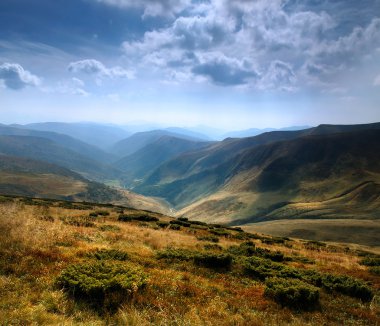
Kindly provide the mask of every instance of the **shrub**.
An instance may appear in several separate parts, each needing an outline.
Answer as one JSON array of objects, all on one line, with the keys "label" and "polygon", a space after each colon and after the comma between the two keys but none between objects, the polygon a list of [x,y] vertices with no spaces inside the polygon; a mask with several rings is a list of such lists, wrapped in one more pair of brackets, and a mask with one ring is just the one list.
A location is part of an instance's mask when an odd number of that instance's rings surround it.
[{"label": "shrub", "polygon": [[62,288],[76,299],[83,300],[98,308],[109,309],[113,310],[126,300],[132,297],[135,293],[146,285],[147,281],[147,277],[139,268],[125,265],[119,262],[105,262],[101,261],[96,263],[89,263],[72,265],[63,270],[56,281],[57,285]]},{"label": "shrub", "polygon": [[271,260],[254,256],[246,259],[243,265],[245,274],[259,279],[260,280],[264,280],[269,277],[293,278],[297,278],[301,279],[302,275],[299,270],[295,268],[287,266],[283,264],[272,262]]},{"label": "shrub", "polygon": [[279,262],[284,261],[284,254],[278,251],[271,251],[267,249],[260,248],[256,248],[255,244],[253,242],[249,241],[243,243],[238,246],[232,246],[227,250],[230,252],[235,255],[245,256],[247,257],[256,256],[261,257],[272,260],[273,261]]},{"label": "shrub", "polygon": [[184,261],[188,261],[193,259],[194,257],[194,252],[191,251],[186,249],[182,249],[166,248],[168,249],[161,250],[157,252],[157,258],[160,259],[180,260]]},{"label": "shrub", "polygon": [[191,223],[185,221],[177,220],[172,220],[171,222],[170,220],[170,224],[175,225],[177,225],[185,227],[190,227],[191,225]]},{"label": "shrub", "polygon": [[214,229],[210,230],[210,234],[211,233],[218,236],[223,236],[227,237],[231,235],[231,233],[224,229],[218,228],[219,229]]},{"label": "shrub", "polygon": [[358,298],[364,301],[369,301],[372,299],[373,295],[371,288],[363,281],[347,276],[341,276],[329,274],[325,274],[322,278],[322,287],[330,291],[335,291],[349,296]]},{"label": "shrub", "polygon": [[132,216],[133,220],[135,220],[143,222],[156,222],[160,220],[156,217],[148,215],[139,215],[137,216]]},{"label": "shrub", "polygon": [[187,222],[188,220],[188,218],[184,217],[180,217],[176,219],[179,221]]},{"label": "shrub", "polygon": [[218,269],[229,269],[231,268],[232,260],[232,256],[228,254],[220,253],[213,253],[208,252],[204,253],[199,253],[194,256],[194,263],[197,265],[209,268]]},{"label": "shrub", "polygon": [[201,241],[208,241],[216,243],[219,242],[219,238],[216,236],[209,235],[207,236],[198,236],[197,239]]},{"label": "shrub", "polygon": [[190,222],[192,225],[196,225],[208,227],[207,224],[207,223],[199,221],[192,221],[194,220],[190,221]]},{"label": "shrub", "polygon": [[376,275],[380,275],[380,266],[373,266],[375,267],[370,267],[369,270],[369,272]]},{"label": "shrub", "polygon": [[173,230],[180,230],[181,228],[181,226],[179,225],[174,224],[170,224],[169,228]]},{"label": "shrub", "polygon": [[132,216],[127,215],[123,214],[119,214],[118,221],[124,222],[128,222],[133,220]]},{"label": "shrub", "polygon": [[108,216],[111,214],[106,210],[96,210],[94,213],[98,214],[96,215],[104,216]]},{"label": "shrub", "polygon": [[60,218],[63,223],[69,225],[81,227],[94,227],[95,225],[90,219],[88,216],[79,216],[75,217],[62,217]]},{"label": "shrub", "polygon": [[206,244],[202,247],[206,250],[213,250],[222,251],[223,249],[220,245],[216,244]]},{"label": "shrub", "polygon": [[91,212],[90,214],[89,212],[89,217],[95,218],[99,216],[98,215],[96,212]]},{"label": "shrub", "polygon": [[264,292],[266,296],[273,299],[282,306],[287,306],[287,307],[305,310],[311,310],[318,306],[319,302],[319,292],[318,288],[303,282],[299,280],[278,278],[269,278],[265,283],[266,287]]},{"label": "shrub", "polygon": [[86,256],[100,260],[112,260],[125,261],[129,258],[127,253],[126,252],[114,249],[99,249],[90,253]]},{"label": "shrub", "polygon": [[102,225],[98,228],[102,231],[119,231],[121,230],[120,227],[119,227],[115,225],[111,225],[105,224],[106,225]]},{"label": "shrub", "polygon": [[380,257],[373,257],[367,256],[369,257],[366,257],[360,261],[360,264],[367,266],[380,266]]},{"label": "shrub", "polygon": [[165,228],[169,226],[170,224],[169,222],[159,221],[158,223],[157,221],[157,226],[161,228]]}]

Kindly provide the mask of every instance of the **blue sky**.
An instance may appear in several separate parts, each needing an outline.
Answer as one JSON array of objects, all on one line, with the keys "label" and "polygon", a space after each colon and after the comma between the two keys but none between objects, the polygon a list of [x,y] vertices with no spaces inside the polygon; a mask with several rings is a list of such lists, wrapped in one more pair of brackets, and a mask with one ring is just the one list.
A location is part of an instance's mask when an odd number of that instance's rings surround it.
[{"label": "blue sky", "polygon": [[315,125],[321,123],[363,123],[380,121],[380,0],[337,0],[333,1],[299,0],[176,0],[1,0],[0,5],[0,101],[1,123],[23,123],[41,121],[89,121],[125,124],[142,121],[170,126],[188,126],[205,125],[232,130],[254,127],[281,127],[293,125]]}]

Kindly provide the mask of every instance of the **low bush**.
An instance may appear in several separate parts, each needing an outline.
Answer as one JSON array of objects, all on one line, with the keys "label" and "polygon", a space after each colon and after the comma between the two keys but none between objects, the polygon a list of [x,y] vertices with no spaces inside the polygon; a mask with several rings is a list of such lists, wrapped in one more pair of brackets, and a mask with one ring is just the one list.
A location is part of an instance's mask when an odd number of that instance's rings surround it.
[{"label": "low bush", "polygon": [[102,225],[98,228],[102,231],[119,231],[121,230],[120,227],[119,227],[115,225],[111,225],[105,224],[106,225]]},{"label": "low bush", "polygon": [[171,223],[169,224],[176,225],[177,225],[185,227],[190,227],[191,225],[192,224],[186,221],[178,220],[173,220],[169,222]]},{"label": "low bush", "polygon": [[231,246],[228,250],[231,254],[248,257],[255,256],[264,258],[269,259],[276,262],[280,262],[284,261],[284,254],[278,251],[273,251],[266,249],[260,248],[256,248],[255,244],[253,242],[249,241],[243,243],[238,246]]},{"label": "low bush", "polygon": [[316,308],[319,304],[319,289],[313,286],[303,282],[299,280],[292,279],[276,278],[268,278],[265,283],[265,296],[269,297],[273,299],[282,306],[303,310],[311,310]]},{"label": "low bush", "polygon": [[180,217],[176,219],[179,221],[186,222],[188,221],[188,218],[184,217]]},{"label": "low bush", "polygon": [[193,259],[194,257],[194,252],[191,251],[186,249],[180,249],[168,248],[166,249],[157,251],[157,258],[160,259],[180,260],[184,261],[188,261]]},{"label": "low bush", "polygon": [[214,269],[230,269],[232,264],[232,256],[228,254],[222,253],[216,253],[207,252],[203,253],[199,253],[194,256],[194,262],[196,265]]},{"label": "low bush", "polygon": [[272,262],[271,260],[254,256],[246,259],[243,265],[245,274],[252,277],[256,278],[260,280],[264,280],[271,277],[292,278],[296,278],[300,279],[302,276],[301,272],[295,268],[284,265],[284,264]]},{"label": "low bush", "polygon": [[127,222],[133,221],[148,222],[156,222],[160,220],[156,217],[148,215],[132,215],[120,214],[118,218],[118,221]]},{"label": "low bush", "polygon": [[78,216],[74,217],[60,217],[60,219],[64,224],[69,225],[80,227],[94,227],[95,225],[91,219],[87,216]]},{"label": "low bush", "polygon": [[206,250],[221,251],[224,249],[219,245],[217,244],[206,244],[202,247]]},{"label": "low bush", "polygon": [[181,226],[176,224],[170,224],[169,228],[173,230],[180,230],[181,228]]},{"label": "low bush", "polygon": [[125,261],[129,258],[127,253],[126,252],[114,249],[98,249],[98,250],[88,253],[88,257],[97,259],[98,260],[112,260]]},{"label": "low bush", "polygon": [[368,256],[366,257],[360,261],[360,264],[367,266],[380,266],[380,257],[374,257]]},{"label": "low bush", "polygon": [[89,212],[89,217],[96,218],[98,217],[98,214],[95,212],[91,212],[90,214]]},{"label": "low bush", "polygon": [[105,216],[109,216],[110,214],[110,212],[106,210],[96,210],[94,213],[98,214],[96,215]]},{"label": "low bush", "polygon": [[322,278],[322,287],[330,291],[335,291],[353,297],[358,298],[364,301],[369,301],[373,298],[373,293],[371,289],[364,281],[360,280],[347,276],[334,275],[330,274],[325,274]]},{"label": "low bush", "polygon": [[159,221],[158,223],[157,221],[157,226],[161,228],[167,228],[170,224],[169,222]]},{"label": "low bush", "polygon": [[224,229],[220,228],[216,229],[211,229],[209,232],[215,235],[219,236],[223,236],[227,237],[231,236],[231,233]]},{"label": "low bush", "polygon": [[124,222],[128,222],[133,220],[132,216],[123,214],[119,214],[118,221]]},{"label": "low bush", "polygon": [[62,288],[75,299],[79,300],[83,300],[89,303],[93,306],[98,309],[114,310],[122,303],[126,300],[131,298],[134,294],[145,286],[147,282],[147,276],[141,269],[134,266],[128,265],[118,262],[105,262],[101,261],[96,263],[89,263],[72,265],[63,270],[56,281],[57,285]]},{"label": "low bush", "polygon": [[217,243],[219,242],[219,238],[216,236],[211,235],[207,235],[205,236],[198,236],[197,239],[201,241],[208,241],[212,242]]},{"label": "low bush", "polygon": [[376,275],[380,275],[380,266],[374,266],[369,268],[369,272]]}]

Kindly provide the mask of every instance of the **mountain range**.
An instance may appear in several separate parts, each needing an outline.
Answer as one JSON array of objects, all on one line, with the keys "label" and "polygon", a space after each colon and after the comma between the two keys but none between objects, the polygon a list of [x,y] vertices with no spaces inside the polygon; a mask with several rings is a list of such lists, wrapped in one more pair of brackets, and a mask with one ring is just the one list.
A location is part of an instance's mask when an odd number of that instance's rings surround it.
[{"label": "mountain range", "polygon": [[[380,123],[357,125],[321,125],[311,128],[294,127],[289,130],[268,131],[252,137],[236,138],[229,137],[221,141],[211,141],[201,134],[177,128],[140,132],[130,135],[123,128],[88,124],[67,124],[44,123],[28,125],[0,126],[0,193],[106,202],[133,203],[141,208],[144,204],[150,209],[208,222],[236,225],[253,225],[258,222],[274,223],[280,220],[310,219],[314,220],[341,219],[350,220],[379,219],[380,199]],[[97,144],[96,139],[101,138],[104,129],[104,142]]]}]

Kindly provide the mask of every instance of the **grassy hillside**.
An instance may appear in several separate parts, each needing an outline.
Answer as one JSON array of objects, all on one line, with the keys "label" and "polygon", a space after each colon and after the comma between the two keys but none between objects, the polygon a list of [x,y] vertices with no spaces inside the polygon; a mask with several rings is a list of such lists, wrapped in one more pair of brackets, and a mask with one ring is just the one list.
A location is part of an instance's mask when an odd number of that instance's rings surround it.
[{"label": "grassy hillside", "polygon": [[172,219],[164,215],[112,205],[80,204],[32,199],[0,197],[0,231],[2,235],[0,242],[0,282],[1,286],[0,307],[1,320],[3,324],[74,325],[340,325],[349,322],[354,325],[377,325],[380,321],[379,293],[380,279],[378,272],[379,256],[347,247],[312,241],[303,241],[246,233],[239,229]]},{"label": "grassy hillside", "polygon": [[[380,206],[380,168],[378,164],[380,150],[379,143],[380,131],[374,130],[300,137],[292,140],[272,142],[243,150],[234,155],[229,151],[229,160],[223,154],[230,145],[236,149],[235,140],[226,141],[222,152],[220,143],[202,151],[210,154],[199,159],[189,167],[188,156],[200,155],[199,151],[195,153],[186,154],[166,163],[149,177],[146,183],[135,189],[147,195],[162,196],[182,210],[177,213],[192,218],[210,221],[231,222],[238,224],[282,218],[363,218],[367,219],[378,218],[377,213]],[[217,149],[213,155],[211,148]],[[173,175],[170,166],[174,169]]]},{"label": "grassy hillside", "polygon": [[52,164],[36,160],[0,155],[0,194],[9,195],[17,195],[44,198],[51,198],[67,200],[88,201],[103,203],[115,203],[136,208],[146,208],[166,213],[170,213],[170,209],[167,204],[162,201],[136,194],[132,192],[124,190],[111,188],[99,183],[90,181],[78,174],[62,167]]},{"label": "grassy hillside", "polygon": [[[0,124],[0,135],[11,136],[24,136],[37,137],[47,139],[52,141],[57,144],[66,148],[89,158],[98,162],[106,163],[114,160],[115,158],[111,153],[107,153],[100,149],[96,146],[93,146],[78,139],[74,138],[72,134],[67,135],[59,133],[59,131],[55,132],[32,130],[25,128],[25,126],[17,125],[17,127],[14,127]],[[104,137],[100,134],[96,134],[100,137]]]},{"label": "grassy hillside", "polygon": [[162,136],[162,137],[140,149],[134,153],[121,159],[114,164],[115,167],[125,172],[125,177],[129,186],[130,186],[144,178],[151,173],[151,171],[164,162],[175,157],[184,152],[195,150],[208,146],[211,143],[205,142],[201,142],[177,138],[178,137],[166,136]]},{"label": "grassy hillside", "polygon": [[44,161],[65,167],[79,173],[92,180],[105,180],[120,177],[121,172],[105,164],[99,163],[99,162],[81,154],[58,144],[50,140],[45,138],[26,136],[0,136],[0,152],[7,155],[35,159],[35,160]]}]

